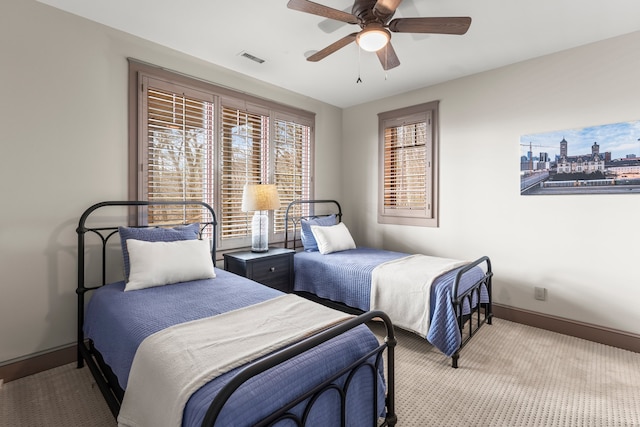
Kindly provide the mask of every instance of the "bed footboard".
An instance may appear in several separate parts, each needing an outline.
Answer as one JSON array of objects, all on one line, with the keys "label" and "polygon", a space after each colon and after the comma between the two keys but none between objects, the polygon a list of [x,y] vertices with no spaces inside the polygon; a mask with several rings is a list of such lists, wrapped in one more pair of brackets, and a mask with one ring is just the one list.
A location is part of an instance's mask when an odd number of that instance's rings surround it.
[{"label": "bed footboard", "polygon": [[[484,324],[491,324],[493,315],[492,308],[492,290],[491,286],[492,272],[490,259],[486,256],[484,256],[467,265],[459,270],[456,275],[452,291],[452,302],[457,318],[458,326],[462,339],[461,344],[457,351],[452,355],[452,367],[457,369],[460,355],[460,351],[465,345],[479,329]],[[477,267],[484,266],[485,275],[478,280],[468,289],[465,292],[459,293],[459,288],[460,282],[464,274]],[[469,312],[465,314],[464,309],[465,306],[469,307]]]},{"label": "bed footboard", "polygon": [[[386,367],[386,376],[387,386],[385,403],[386,415],[382,423],[374,422],[374,426],[396,426],[397,418],[395,411],[395,380],[394,349],[397,342],[394,333],[392,324],[386,313],[379,311],[370,311],[285,349],[263,360],[252,364],[235,376],[218,394],[210,406],[204,419],[203,426],[212,427],[216,419],[226,402],[239,387],[251,378],[283,362],[339,335],[347,331],[374,319],[379,319],[384,322],[387,334],[383,343],[359,359],[308,391],[259,422],[255,426],[270,426],[281,420],[293,420],[297,426],[305,426],[305,419],[295,415],[290,410],[302,402],[307,401],[303,414],[309,414],[314,404],[323,393],[331,393],[338,391],[342,397],[342,425],[345,426],[346,403],[345,399],[351,379],[360,369],[367,369],[374,377],[374,384],[378,384],[375,378],[383,360],[383,355],[386,349],[387,354]],[[377,420],[380,408],[374,403],[373,419]],[[336,381],[345,375],[349,378],[342,387]],[[377,388],[373,392],[372,401],[376,402]],[[372,357],[375,361],[371,364]]]}]

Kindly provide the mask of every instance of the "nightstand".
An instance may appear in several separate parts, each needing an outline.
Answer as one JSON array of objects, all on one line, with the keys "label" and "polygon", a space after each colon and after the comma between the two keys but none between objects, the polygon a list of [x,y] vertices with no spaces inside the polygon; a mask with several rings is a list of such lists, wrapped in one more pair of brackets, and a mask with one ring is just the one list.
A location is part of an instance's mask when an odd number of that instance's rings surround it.
[{"label": "nightstand", "polygon": [[281,248],[270,248],[267,252],[257,253],[249,251],[243,251],[227,253],[224,254],[224,269],[228,271],[248,278],[268,286],[288,293],[293,290],[293,260],[294,250]]}]

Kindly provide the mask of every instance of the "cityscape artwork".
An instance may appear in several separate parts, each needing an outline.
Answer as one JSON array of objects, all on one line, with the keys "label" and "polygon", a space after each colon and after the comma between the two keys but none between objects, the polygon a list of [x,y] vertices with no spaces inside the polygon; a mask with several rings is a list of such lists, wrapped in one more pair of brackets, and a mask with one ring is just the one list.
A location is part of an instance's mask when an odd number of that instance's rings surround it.
[{"label": "cityscape artwork", "polygon": [[640,120],[627,122],[520,136],[520,195],[615,194],[640,194]]}]

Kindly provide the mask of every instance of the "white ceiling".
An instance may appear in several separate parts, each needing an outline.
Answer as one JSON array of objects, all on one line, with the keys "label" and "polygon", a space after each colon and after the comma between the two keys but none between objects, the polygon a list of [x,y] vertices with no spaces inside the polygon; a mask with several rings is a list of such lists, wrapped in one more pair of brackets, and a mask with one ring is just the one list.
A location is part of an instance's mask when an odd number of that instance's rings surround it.
[{"label": "white ceiling", "polygon": [[[466,35],[437,35],[392,33],[392,42],[402,65],[385,73],[374,53],[360,52],[355,42],[316,63],[306,61],[305,54],[322,49],[345,35],[357,31],[359,27],[288,9],[286,0],[90,0],[38,0],[49,5],[140,37],[249,76],[339,107],[346,107],[431,85],[551,53],[640,30],[640,1],[632,0],[403,0],[394,17],[423,17],[469,16],[473,20]],[[321,4],[350,12],[352,0],[316,0]],[[265,60],[261,65],[241,56],[243,51]],[[355,83],[359,76],[363,83]]]}]

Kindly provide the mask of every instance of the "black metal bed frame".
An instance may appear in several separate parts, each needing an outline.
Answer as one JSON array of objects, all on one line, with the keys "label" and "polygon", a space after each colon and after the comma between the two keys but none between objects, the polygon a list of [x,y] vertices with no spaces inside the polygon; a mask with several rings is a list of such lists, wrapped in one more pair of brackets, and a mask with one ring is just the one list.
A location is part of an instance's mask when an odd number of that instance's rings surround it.
[{"label": "black metal bed frame", "polygon": [[[396,340],[392,323],[386,314],[380,311],[369,311],[270,355],[256,362],[249,364],[222,388],[211,403],[205,416],[202,426],[210,427],[214,425],[220,412],[228,400],[247,380],[316,346],[371,320],[381,320],[386,328],[386,336],[383,343],[359,359],[274,412],[259,422],[255,426],[271,426],[281,420],[291,420],[298,426],[304,426],[314,404],[323,393],[329,392],[333,393],[338,392],[341,398],[341,425],[346,426],[346,396],[351,380],[356,373],[367,368],[373,377],[374,388],[372,394],[374,427],[395,426],[397,419],[395,412],[395,350]],[[118,227],[88,227],[86,223],[91,214],[98,209],[109,206],[129,207],[129,219],[137,214],[138,209],[155,205],[199,205],[211,215],[211,221],[201,221],[201,233],[209,226],[213,235],[211,255],[215,267],[215,255],[216,217],[212,208],[204,202],[188,201],[149,202],[145,201],[107,201],[90,206],[81,216],[77,230],[78,238],[78,285],[76,291],[78,299],[77,350],[77,368],[83,368],[85,361],[113,415],[117,419],[124,393],[112,371],[90,340],[85,339],[83,330],[84,318],[85,294],[106,284],[106,271],[107,245],[112,237],[118,233]],[[101,284],[86,287],[85,258],[85,236],[88,232],[99,236],[102,247],[102,273]],[[378,388],[377,373],[382,363],[386,363],[386,380],[385,417],[382,421],[377,418],[380,411],[377,400]],[[302,417],[293,414],[290,410],[306,400]],[[343,386],[336,384],[337,380],[346,376]],[[385,350],[387,358],[383,362]]]},{"label": "black metal bed frame", "polygon": [[[453,368],[458,368],[459,364],[460,352],[482,325],[492,323],[493,312],[492,307],[492,289],[491,282],[493,274],[490,260],[486,255],[466,265],[458,271],[454,280],[451,302],[457,316],[457,322],[462,338],[461,345],[451,357]],[[296,250],[298,239],[297,234],[299,225],[303,219],[314,219],[335,214],[338,221],[342,220],[343,215],[341,206],[338,201],[330,199],[320,199],[316,200],[301,200],[290,202],[285,211],[285,249],[292,241],[292,249]],[[458,295],[459,284],[463,275],[475,267],[481,266],[483,263],[486,267],[485,275],[466,291]],[[300,295],[333,308],[339,309],[352,314],[362,313],[362,310],[346,305],[340,302],[332,301],[307,292],[296,292]],[[489,302],[473,304],[473,300],[479,302],[483,284],[487,290]],[[309,206],[309,212],[305,214],[290,214],[293,208],[300,204],[300,210],[305,211],[304,204]],[[321,213],[315,214],[315,205],[330,205]],[[467,314],[462,314],[465,303],[472,310]],[[289,236],[290,226],[292,230],[293,236]],[[292,228],[288,222],[293,222]]]}]

